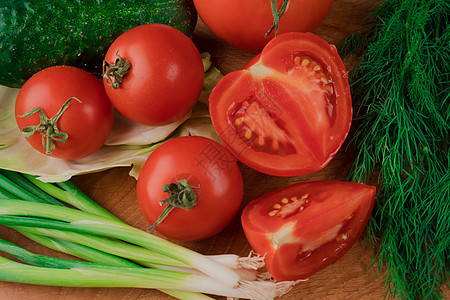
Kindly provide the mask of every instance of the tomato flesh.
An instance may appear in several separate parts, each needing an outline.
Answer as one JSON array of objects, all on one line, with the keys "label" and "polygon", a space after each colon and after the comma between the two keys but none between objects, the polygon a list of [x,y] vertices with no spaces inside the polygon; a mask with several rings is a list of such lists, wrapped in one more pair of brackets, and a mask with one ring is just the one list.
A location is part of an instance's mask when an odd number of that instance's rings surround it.
[{"label": "tomato flesh", "polygon": [[253,201],[245,207],[241,219],[245,234],[249,242],[255,251],[265,256],[265,263],[272,276],[278,281],[291,280],[303,280],[340,259],[354,244],[363,232],[372,211],[375,197],[375,187],[357,183],[337,181],[315,181],[295,184],[267,194]]},{"label": "tomato flesh", "polygon": [[263,152],[284,155],[294,153],[295,150],[284,130],[284,123],[281,118],[277,118],[276,114],[269,111],[265,108],[265,104],[257,97],[250,97],[238,105],[236,111],[231,111],[230,114],[229,119],[234,120],[232,124],[233,128],[239,135],[242,139],[246,139],[253,149]]},{"label": "tomato flesh", "polygon": [[352,119],[352,106],[347,74],[344,66],[334,46],[311,34],[299,33],[287,33],[279,36],[271,41],[257,58],[251,61],[244,69],[227,74],[216,86],[210,96],[210,109],[212,121],[224,144],[241,162],[256,170],[267,174],[281,176],[295,176],[310,173],[321,169],[329,163],[341,146],[348,134]]}]

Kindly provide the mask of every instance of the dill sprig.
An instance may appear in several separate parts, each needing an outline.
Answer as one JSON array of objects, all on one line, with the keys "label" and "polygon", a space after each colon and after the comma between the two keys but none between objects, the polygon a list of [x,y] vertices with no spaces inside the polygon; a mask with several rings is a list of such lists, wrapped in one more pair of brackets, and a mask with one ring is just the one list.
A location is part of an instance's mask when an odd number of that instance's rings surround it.
[{"label": "dill sprig", "polygon": [[373,262],[386,277],[385,296],[389,298],[412,299],[442,299],[443,287],[450,284],[450,163],[449,144],[450,122],[450,2],[446,0],[386,0],[379,5],[368,18],[370,26],[344,40],[341,48],[342,54],[362,53],[361,58],[350,73],[351,88],[355,107],[355,118],[353,132],[354,154],[348,180],[364,182],[375,180],[379,187],[375,212],[368,226],[367,237],[376,245]]}]

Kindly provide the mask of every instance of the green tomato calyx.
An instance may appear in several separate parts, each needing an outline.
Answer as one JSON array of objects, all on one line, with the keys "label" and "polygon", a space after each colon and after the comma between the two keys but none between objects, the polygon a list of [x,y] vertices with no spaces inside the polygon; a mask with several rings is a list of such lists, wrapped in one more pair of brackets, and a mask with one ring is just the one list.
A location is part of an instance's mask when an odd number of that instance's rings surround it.
[{"label": "green tomato calyx", "polygon": [[163,211],[156,221],[149,229],[150,230],[154,228],[164,220],[173,209],[177,207],[182,208],[186,210],[190,209],[197,204],[197,196],[193,189],[201,187],[191,187],[189,183],[186,179],[182,179],[175,183],[166,184],[162,187],[162,191],[169,193],[170,196],[167,198],[159,201],[160,205],[167,204]]},{"label": "green tomato calyx", "polygon": [[289,0],[284,0],[281,8],[277,12],[277,5],[276,0],[271,0],[272,13],[273,15],[274,21],[270,29],[266,32],[265,37],[268,37],[273,30],[274,28],[275,30],[275,35],[279,34],[278,33],[279,27],[279,23],[280,19],[284,13],[288,4]]},{"label": "green tomato calyx", "polygon": [[29,117],[34,114],[38,112],[40,119],[40,123],[37,125],[33,125],[22,128],[22,133],[26,139],[32,136],[36,133],[41,132],[42,134],[42,143],[45,150],[46,154],[50,154],[56,149],[55,141],[62,143],[67,142],[68,138],[68,134],[59,130],[57,123],[60,118],[63,114],[68,108],[70,103],[75,100],[81,103],[81,101],[75,97],[71,97],[63,104],[55,116],[48,118],[44,111],[40,108],[34,108],[22,115],[17,117],[24,118]]},{"label": "green tomato calyx", "polygon": [[117,58],[114,64],[112,64],[105,60],[103,60],[103,77],[107,85],[112,87],[114,89],[118,89],[122,83],[123,79],[128,72],[131,67],[131,64],[129,60],[124,60],[117,52],[116,54]]}]

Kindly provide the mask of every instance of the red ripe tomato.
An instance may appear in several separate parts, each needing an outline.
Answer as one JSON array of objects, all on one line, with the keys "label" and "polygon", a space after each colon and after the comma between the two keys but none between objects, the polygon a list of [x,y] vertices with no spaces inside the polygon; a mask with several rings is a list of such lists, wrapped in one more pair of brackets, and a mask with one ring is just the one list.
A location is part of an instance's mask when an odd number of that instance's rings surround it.
[{"label": "red ripe tomato", "polygon": [[[15,112],[17,124],[21,130],[31,136],[26,139],[37,150],[52,157],[70,160],[82,158],[94,153],[104,144],[112,129],[114,118],[113,108],[106,96],[102,83],[93,75],[81,69],[69,66],[55,66],[44,69],[32,76],[21,88],[15,103]],[[52,120],[52,125],[57,126],[56,131],[51,125],[39,129],[35,127],[42,123],[41,118]]]},{"label": "red ripe tomato", "polygon": [[340,148],[348,134],[352,119],[352,105],[347,73],[335,47],[315,35],[308,33],[285,33],[273,39],[264,49],[261,54],[242,70],[232,72],[223,77],[210,94],[210,112],[213,124],[225,146],[243,163],[256,170],[270,175],[283,176],[295,176],[313,172],[321,169],[326,166]]},{"label": "red ripe tomato", "polygon": [[226,227],[239,209],[243,195],[243,182],[240,170],[234,157],[228,153],[224,147],[218,143],[205,137],[189,136],[172,139],[162,144],[149,156],[140,173],[137,184],[137,200],[143,214],[150,224],[154,224],[168,204],[161,204],[160,201],[168,198],[170,194],[162,191],[162,187],[167,184],[175,184],[186,179],[195,194],[196,204],[190,208],[174,207],[165,218],[154,228],[160,233],[170,238],[186,241],[192,241],[204,239],[216,234]]},{"label": "red ripe tomato", "polygon": [[354,244],[363,232],[373,209],[376,187],[357,183],[337,181],[316,181],[295,184],[267,194],[251,202],[244,208],[241,220],[246,237],[255,251],[265,256],[265,262],[268,270],[277,281],[303,280],[340,259]]},{"label": "red ripe tomato", "polygon": [[[170,26],[161,24],[147,24],[130,29],[118,37],[111,45],[105,57],[105,72],[103,80],[108,97],[116,109],[128,119],[140,124],[154,126],[167,124],[176,121],[188,113],[197,101],[203,86],[204,72],[202,60],[199,51],[191,40],[180,31]],[[107,73],[114,70],[113,64],[117,69],[120,63],[126,64],[129,63],[129,68],[123,68],[118,71],[119,77],[115,79]],[[113,83],[119,85],[114,88]]]},{"label": "red ripe tomato", "polygon": [[[275,31],[274,29],[268,37],[264,37],[271,27],[274,21],[271,4],[271,0],[249,0],[245,1],[233,0],[194,0],[194,4],[201,19],[210,30],[221,39],[233,46],[245,51],[258,54],[271,38],[275,37]],[[310,32],[315,30],[323,21],[328,14],[334,1],[332,0],[289,0],[284,13],[281,17],[279,23],[279,29],[278,33],[291,32]],[[283,4],[283,0],[276,0],[278,12]]]}]

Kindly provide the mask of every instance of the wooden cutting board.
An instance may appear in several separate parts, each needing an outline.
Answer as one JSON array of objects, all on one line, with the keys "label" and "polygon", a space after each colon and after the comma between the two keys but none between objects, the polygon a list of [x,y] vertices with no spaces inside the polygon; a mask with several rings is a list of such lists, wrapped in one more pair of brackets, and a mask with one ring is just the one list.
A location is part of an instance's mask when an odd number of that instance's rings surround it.
[{"label": "wooden cutting board", "polygon": [[[382,299],[384,291],[384,279],[370,267],[372,256],[371,250],[365,248],[362,239],[338,262],[314,275],[307,281],[299,284],[280,299]],[[106,171],[74,177],[73,181],[90,197],[131,225],[144,230],[149,227],[137,205],[135,192],[136,180],[128,175],[129,168],[117,168]],[[124,299],[153,299],[157,300],[172,299],[168,296],[155,290],[124,288],[84,288],[52,287],[0,282],[0,300],[74,300],[109,299],[113,300]],[[332,162],[324,169],[318,172],[300,177],[280,178],[261,174],[241,165],[245,188],[242,208],[253,199],[273,190],[296,182],[326,179],[339,180],[343,178],[349,158],[349,153],[344,145]],[[373,0],[336,0],[328,17],[315,33],[329,42],[336,44],[345,37],[363,26],[365,18],[375,5],[382,1]],[[211,33],[200,19],[193,38],[199,50],[209,52],[212,56],[213,64],[225,74],[243,67],[254,55],[238,50],[220,40]],[[232,253],[247,257],[251,249],[244,236],[239,219],[240,211],[229,226],[219,234],[207,240],[180,244],[204,254],[215,254]],[[34,252],[61,257],[66,256],[44,248],[8,229],[0,226],[0,237],[9,240]],[[345,62],[349,71],[353,62],[349,60]],[[448,288],[445,295],[450,296]]]}]

